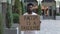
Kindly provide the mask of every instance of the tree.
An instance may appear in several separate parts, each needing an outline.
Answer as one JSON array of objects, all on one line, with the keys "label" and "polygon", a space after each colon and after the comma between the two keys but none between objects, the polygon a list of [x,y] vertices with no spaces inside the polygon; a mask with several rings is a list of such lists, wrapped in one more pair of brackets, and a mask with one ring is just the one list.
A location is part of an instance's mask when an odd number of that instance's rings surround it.
[{"label": "tree", "polygon": [[12,11],[11,7],[12,9],[12,5],[10,3],[9,5],[9,0],[7,0],[7,8],[6,19],[7,19],[6,24],[7,28],[11,28],[13,21]]},{"label": "tree", "polygon": [[3,20],[1,12],[0,15],[0,34],[3,34],[3,21],[2,23]]},{"label": "tree", "polygon": [[22,12],[22,8],[20,0],[15,0],[14,7],[14,12],[20,14],[21,16]]},{"label": "tree", "polygon": [[22,1],[18,0],[15,0],[14,7],[13,15],[13,19],[14,23],[18,23],[19,21],[19,16],[23,14],[23,5]]},{"label": "tree", "polygon": [[38,10],[38,14],[41,15],[41,5],[39,3]]}]

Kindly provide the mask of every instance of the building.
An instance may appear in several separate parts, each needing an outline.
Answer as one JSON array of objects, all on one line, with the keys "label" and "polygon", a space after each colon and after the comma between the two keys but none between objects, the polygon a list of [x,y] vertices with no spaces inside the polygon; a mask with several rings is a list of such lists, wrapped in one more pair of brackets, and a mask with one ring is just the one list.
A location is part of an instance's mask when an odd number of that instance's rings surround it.
[{"label": "building", "polygon": [[[59,4],[59,13],[60,13],[60,4]],[[60,3],[60,2],[59,2]]]},{"label": "building", "polygon": [[[59,5],[60,1],[59,0],[57,1],[58,0],[53,1],[55,0],[42,0],[41,2],[43,3],[41,3],[44,7],[44,5],[48,6],[53,5],[55,5],[55,1],[57,2],[56,3],[57,13],[59,13],[60,11],[60,7],[59,9],[60,5],[60,3]],[[4,17],[4,21],[2,22],[5,22],[6,14],[7,9],[6,11],[7,6],[6,3],[7,5],[7,0],[0,0],[0,12],[2,12]],[[28,3],[32,3],[38,5],[38,4],[37,0],[24,0],[25,4],[24,3],[25,7]],[[14,5],[14,1],[16,0],[12,0],[12,5]],[[11,0],[9,0],[9,3],[11,3]],[[57,7],[58,4],[59,7]],[[53,12],[53,11],[52,9],[52,14]],[[54,9],[56,8],[52,8]],[[53,16],[53,14],[51,15]],[[47,7],[46,6],[46,8],[47,8]]]},{"label": "building", "polygon": [[[44,18],[46,18],[46,19],[55,19],[55,14],[56,14],[56,3],[55,0],[42,0],[42,4],[41,5],[42,5],[42,7],[41,8],[42,8],[42,13]],[[43,7],[43,8],[42,7]],[[46,18],[47,17],[47,18]]]}]

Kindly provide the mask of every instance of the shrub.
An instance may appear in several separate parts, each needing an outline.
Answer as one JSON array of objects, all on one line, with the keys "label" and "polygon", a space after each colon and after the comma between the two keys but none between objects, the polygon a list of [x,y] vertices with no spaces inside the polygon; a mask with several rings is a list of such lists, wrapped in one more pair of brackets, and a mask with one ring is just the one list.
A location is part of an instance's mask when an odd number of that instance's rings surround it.
[{"label": "shrub", "polygon": [[3,20],[1,12],[0,15],[0,34],[3,34],[3,21],[2,23]]},{"label": "shrub", "polygon": [[13,22],[15,23],[19,23],[19,14],[15,13],[13,13]]},{"label": "shrub", "polygon": [[57,13],[56,16],[60,16],[60,13]]}]

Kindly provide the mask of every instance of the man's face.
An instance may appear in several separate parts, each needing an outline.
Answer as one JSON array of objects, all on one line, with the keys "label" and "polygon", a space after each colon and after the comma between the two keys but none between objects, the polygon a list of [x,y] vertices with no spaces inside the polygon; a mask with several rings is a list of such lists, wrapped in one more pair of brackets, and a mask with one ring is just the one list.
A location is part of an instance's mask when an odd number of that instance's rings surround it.
[{"label": "man's face", "polygon": [[31,5],[27,7],[29,8],[28,9],[29,11],[33,11],[33,6]]}]

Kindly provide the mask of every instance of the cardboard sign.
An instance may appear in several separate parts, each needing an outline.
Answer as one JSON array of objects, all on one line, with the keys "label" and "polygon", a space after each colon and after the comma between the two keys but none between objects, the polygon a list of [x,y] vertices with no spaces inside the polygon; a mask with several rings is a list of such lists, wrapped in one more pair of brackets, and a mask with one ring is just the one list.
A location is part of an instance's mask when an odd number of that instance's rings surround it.
[{"label": "cardboard sign", "polygon": [[40,30],[40,16],[36,15],[24,15],[26,16],[21,16],[20,19],[20,28],[22,31],[27,30]]}]

